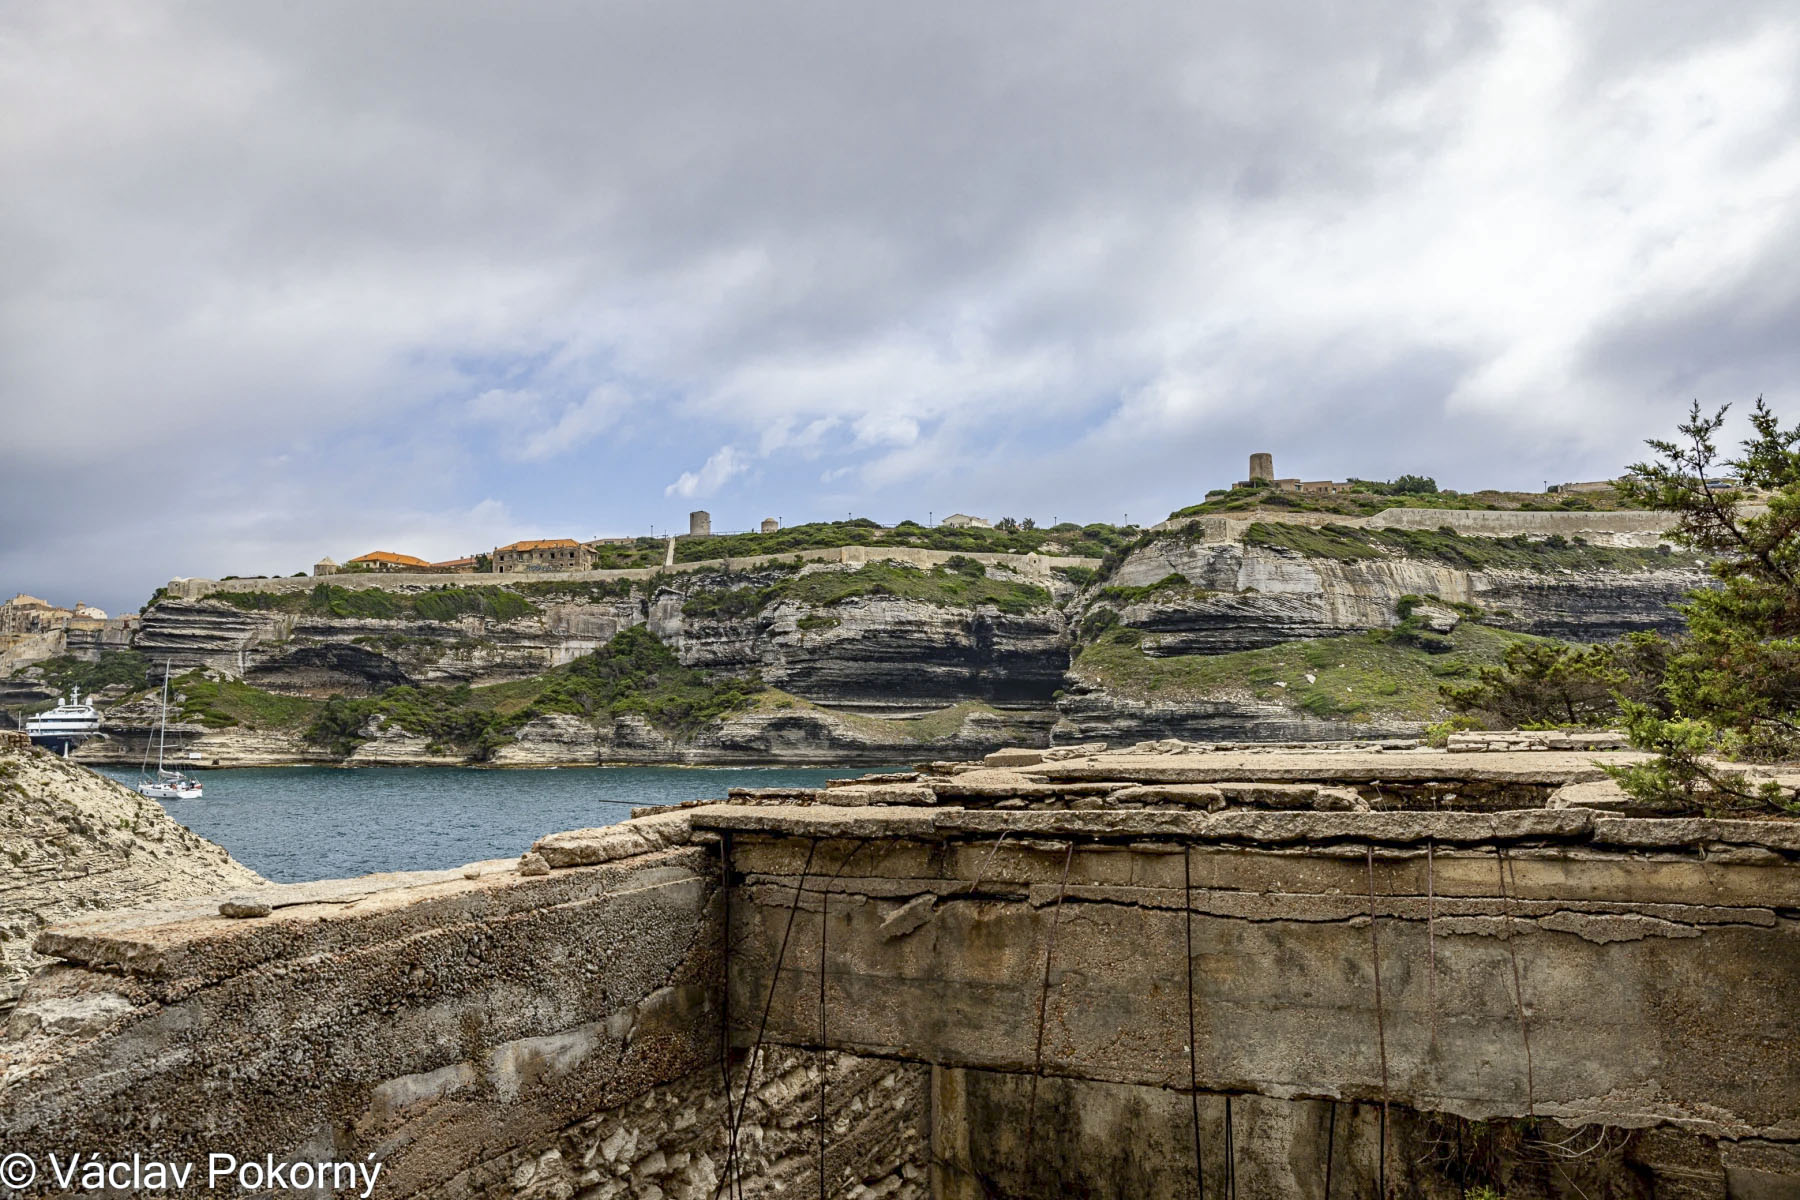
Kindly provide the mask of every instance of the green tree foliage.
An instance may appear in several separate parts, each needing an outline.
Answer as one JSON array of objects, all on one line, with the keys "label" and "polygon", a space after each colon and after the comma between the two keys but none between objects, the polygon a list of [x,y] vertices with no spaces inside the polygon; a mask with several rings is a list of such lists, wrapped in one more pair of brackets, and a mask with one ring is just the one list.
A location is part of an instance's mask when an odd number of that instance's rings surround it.
[{"label": "green tree foliage", "polygon": [[604,646],[551,675],[533,709],[537,712],[564,712],[588,717],[638,714],[664,729],[688,734],[747,705],[763,688],[758,677],[717,676],[701,670],[682,666],[673,652],[644,627],[638,626],[623,630]]},{"label": "green tree foliage", "polygon": [[1456,712],[1480,716],[1496,726],[1509,728],[1599,726],[1615,724],[1622,717],[1622,703],[1642,704],[1662,713],[1668,711],[1659,691],[1665,674],[1669,644],[1656,634],[1642,632],[1606,645],[1576,646],[1550,641],[1517,642],[1507,648],[1499,665],[1479,668],[1475,682],[1462,686],[1448,685],[1440,689],[1446,701]]},{"label": "green tree foliage", "polygon": [[1420,475],[1403,474],[1390,483],[1391,495],[1436,494],[1439,490],[1434,478]]},{"label": "green tree foliage", "polygon": [[1717,765],[1720,757],[1773,761],[1800,754],[1800,449],[1800,426],[1786,428],[1759,397],[1750,416],[1752,431],[1735,458],[1722,458],[1716,442],[1728,408],[1706,417],[1696,400],[1675,441],[1651,440],[1654,459],[1633,465],[1619,484],[1622,493],[1644,504],[1680,514],[1679,540],[1709,555],[1717,586],[1692,593],[1682,608],[1688,630],[1669,652],[1660,706],[1627,699],[1621,708],[1635,744],[1658,753],[1652,763],[1613,772],[1627,791],[1645,800],[1699,805],[1714,810],[1750,809],[1800,812],[1800,798],[1794,791]]},{"label": "green tree foliage", "polygon": [[60,695],[73,687],[88,695],[112,686],[134,692],[149,686],[154,667],[147,657],[133,650],[107,650],[100,653],[96,663],[65,655],[47,659],[36,664],[46,684]]},{"label": "green tree foliage", "polygon": [[545,713],[568,713],[596,721],[635,713],[668,732],[687,735],[749,704],[763,689],[758,677],[719,676],[681,665],[672,651],[641,626],[622,631],[602,647],[533,681],[528,703],[505,707],[500,700],[517,692],[518,684],[476,690],[465,684],[447,687],[401,685],[367,698],[332,697],[319,708],[305,734],[308,740],[346,756],[365,740],[371,719],[379,717],[404,730],[428,738],[443,753],[452,749],[485,762],[520,726]]}]

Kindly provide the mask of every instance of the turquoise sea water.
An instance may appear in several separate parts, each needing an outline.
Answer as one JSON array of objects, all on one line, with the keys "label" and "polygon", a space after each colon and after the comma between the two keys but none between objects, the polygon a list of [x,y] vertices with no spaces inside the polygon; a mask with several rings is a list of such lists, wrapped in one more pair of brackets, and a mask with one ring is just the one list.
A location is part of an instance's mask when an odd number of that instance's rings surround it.
[{"label": "turquoise sea water", "polygon": [[[830,778],[863,773],[864,768],[582,768],[540,769],[379,768],[347,769],[301,767],[211,770],[194,773],[205,789],[203,799],[162,802],[176,821],[227,848],[235,858],[273,881],[292,882],[391,871],[446,868],[477,860],[518,856],[542,833],[616,823],[629,817],[632,806],[724,797],[729,787],[815,786]],[[130,785],[137,772],[107,768],[101,772]]]}]

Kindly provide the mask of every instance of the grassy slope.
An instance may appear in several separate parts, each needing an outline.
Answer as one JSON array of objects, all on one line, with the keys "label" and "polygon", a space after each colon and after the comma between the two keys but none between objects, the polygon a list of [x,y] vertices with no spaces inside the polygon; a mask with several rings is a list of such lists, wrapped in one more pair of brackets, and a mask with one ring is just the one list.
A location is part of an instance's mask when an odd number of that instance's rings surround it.
[{"label": "grassy slope", "polygon": [[1391,642],[1382,632],[1288,643],[1270,648],[1217,655],[1147,657],[1139,647],[1140,633],[1128,628],[1115,629],[1082,649],[1073,668],[1076,675],[1119,696],[1163,703],[1249,698],[1282,703],[1317,718],[1367,720],[1378,717],[1432,722],[1446,715],[1438,689],[1443,684],[1471,677],[1478,666],[1498,663],[1507,644],[1532,638],[1465,622],[1447,637],[1455,649],[1440,655]]},{"label": "grassy slope", "polygon": [[322,701],[274,694],[237,681],[215,681],[198,672],[192,672],[173,681],[171,687],[178,703],[178,720],[202,723],[211,729],[239,726],[253,729],[295,731],[308,726],[323,706]]}]

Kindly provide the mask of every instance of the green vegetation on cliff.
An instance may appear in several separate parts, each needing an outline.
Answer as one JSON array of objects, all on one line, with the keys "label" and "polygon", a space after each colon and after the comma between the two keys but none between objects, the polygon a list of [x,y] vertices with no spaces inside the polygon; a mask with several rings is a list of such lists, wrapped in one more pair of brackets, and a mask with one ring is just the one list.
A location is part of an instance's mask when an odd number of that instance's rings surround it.
[{"label": "green vegetation on cliff", "polygon": [[1693,556],[1677,554],[1665,547],[1637,549],[1599,546],[1555,535],[1540,539],[1462,535],[1447,528],[1432,530],[1363,529],[1340,525],[1311,526],[1259,521],[1249,526],[1244,535],[1245,546],[1289,551],[1306,557],[1345,561],[1403,557],[1431,561],[1466,570],[1512,568],[1546,572],[1560,569],[1634,571],[1698,564]]},{"label": "green vegetation on cliff", "polygon": [[1447,683],[1473,678],[1482,667],[1500,663],[1510,645],[1538,640],[1465,621],[1442,639],[1449,643],[1444,650],[1420,648],[1385,631],[1287,643],[1262,649],[1223,654],[1152,657],[1142,652],[1143,632],[1127,626],[1113,627],[1082,647],[1072,669],[1075,677],[1122,697],[1158,703],[1254,699],[1285,704],[1314,718],[1359,721],[1383,718],[1425,722],[1441,718],[1446,712],[1440,689]]},{"label": "green vegetation on cliff", "polygon": [[823,570],[792,576],[767,585],[688,591],[682,607],[685,616],[735,618],[753,615],[782,600],[823,608],[860,596],[888,596],[948,607],[993,606],[1006,613],[1021,614],[1050,606],[1052,598],[1046,589],[1031,584],[989,578],[983,566],[975,560],[957,557],[929,570],[891,562],[872,562],[852,570]]},{"label": "green vegetation on cliff", "polygon": [[1373,487],[1393,485],[1364,485],[1357,491],[1334,494],[1312,494],[1276,491],[1268,487],[1238,487],[1209,493],[1205,501],[1171,512],[1170,519],[1210,515],[1265,513],[1276,520],[1283,511],[1365,516],[1393,508],[1559,512],[1564,511],[1609,511],[1643,506],[1638,501],[1616,490],[1574,494],[1519,493],[1487,490],[1473,493],[1404,491],[1376,492]]},{"label": "green vegetation on cliff", "polygon": [[1019,527],[1003,529],[928,527],[909,520],[887,529],[865,518],[845,521],[801,524],[767,534],[749,533],[677,539],[676,561],[682,563],[763,555],[784,555],[804,550],[854,546],[902,546],[966,553],[1042,553],[1078,557],[1097,557],[1134,536],[1134,531],[1102,523],[1083,526],[1067,522],[1047,529]]},{"label": "green vegetation on cliff", "polygon": [[100,652],[97,661],[91,662],[69,655],[63,655],[37,662],[32,669],[41,673],[45,686],[61,695],[76,687],[86,696],[110,688],[119,688],[130,694],[151,687],[152,662],[143,655],[133,650],[108,650]]},{"label": "green vegetation on cliff", "polygon": [[323,705],[320,701],[271,693],[239,681],[216,679],[195,670],[171,681],[173,720],[196,722],[213,729],[239,726],[259,730],[294,730],[308,725],[315,720]]},{"label": "green vegetation on cliff", "polygon": [[534,614],[540,609],[516,589],[493,586],[439,588],[417,593],[404,593],[378,588],[349,588],[322,582],[305,592],[223,591],[210,593],[206,598],[249,611],[276,611],[327,617],[400,620],[407,619],[447,622],[471,615],[503,621]]},{"label": "green vegetation on cliff", "polygon": [[640,625],[624,630],[594,652],[531,679],[483,687],[398,686],[371,698],[334,697],[319,707],[305,737],[346,756],[366,739],[364,732],[371,718],[380,716],[401,729],[430,739],[440,752],[457,751],[484,761],[520,727],[545,713],[568,713],[594,721],[636,714],[670,734],[687,735],[750,704],[763,689],[759,679],[719,675],[680,665],[674,653]]}]

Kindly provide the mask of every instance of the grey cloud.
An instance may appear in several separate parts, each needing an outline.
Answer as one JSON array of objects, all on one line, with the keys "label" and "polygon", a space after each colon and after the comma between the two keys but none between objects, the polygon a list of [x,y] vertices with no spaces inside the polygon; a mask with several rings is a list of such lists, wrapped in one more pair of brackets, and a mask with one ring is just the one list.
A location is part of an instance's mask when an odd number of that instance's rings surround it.
[{"label": "grey cloud", "polygon": [[[136,2],[77,7],[45,1],[0,16],[0,152],[10,168],[0,277],[0,503],[33,516],[71,475],[98,480],[66,502],[70,520],[94,530],[91,574],[111,578],[166,530],[186,531],[185,561],[215,562],[287,539],[288,509],[256,502],[270,488],[300,512],[463,514],[487,498],[471,459],[562,463],[658,455],[620,505],[619,526],[665,520],[664,484],[694,495],[787,487],[779,505],[905,509],[1065,505],[1071,472],[1099,515],[1157,516],[1238,475],[1252,441],[1316,475],[1426,470],[1467,485],[1608,472],[1668,423],[1689,391],[1793,393],[1795,290],[1781,274],[1797,235],[1742,204],[1747,192],[1775,211],[1800,201],[1800,32],[1790,6],[1624,2],[1544,10],[1496,3],[1234,4],[589,4]],[[199,496],[143,488],[143,463],[197,462],[207,503],[246,515],[242,533],[190,517]],[[1681,238],[1739,246],[1727,267],[1645,267]],[[492,388],[533,398],[512,424],[471,425],[469,401]],[[0,566],[26,586],[55,550],[15,534]],[[331,489],[312,486],[321,463],[343,473]]]}]

